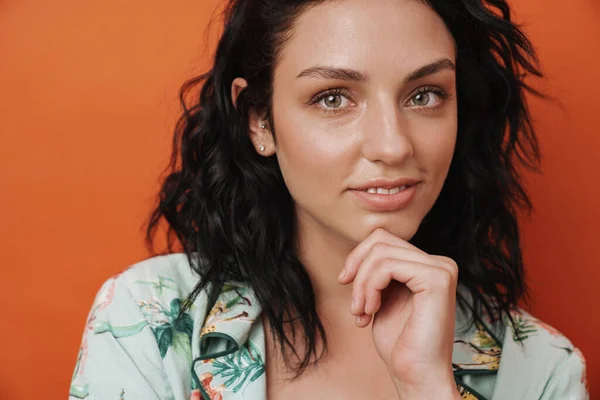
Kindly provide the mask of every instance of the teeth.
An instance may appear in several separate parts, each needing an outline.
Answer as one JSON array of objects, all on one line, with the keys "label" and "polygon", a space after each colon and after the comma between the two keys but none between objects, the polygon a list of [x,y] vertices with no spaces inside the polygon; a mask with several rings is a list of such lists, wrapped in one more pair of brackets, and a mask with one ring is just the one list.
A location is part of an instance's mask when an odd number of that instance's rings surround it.
[{"label": "teeth", "polygon": [[389,189],[381,188],[369,188],[365,191],[368,193],[377,194],[394,194],[399,192],[403,190],[408,186],[404,185],[402,186]]}]

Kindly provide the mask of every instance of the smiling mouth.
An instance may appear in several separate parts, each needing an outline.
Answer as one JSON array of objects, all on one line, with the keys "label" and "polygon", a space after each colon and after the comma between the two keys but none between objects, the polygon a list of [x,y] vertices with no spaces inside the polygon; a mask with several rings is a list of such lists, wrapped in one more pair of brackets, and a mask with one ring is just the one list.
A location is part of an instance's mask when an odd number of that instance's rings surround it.
[{"label": "smiling mouth", "polygon": [[396,211],[408,207],[412,201],[416,194],[417,183],[410,185],[406,185],[390,188],[382,188],[374,187],[366,189],[351,189],[350,192],[354,194],[361,206],[373,211]]},{"label": "smiling mouth", "polygon": [[374,187],[362,190],[363,191],[367,193],[374,194],[379,194],[390,195],[398,193],[413,185],[404,185],[400,186],[388,189],[386,188],[380,188]]}]

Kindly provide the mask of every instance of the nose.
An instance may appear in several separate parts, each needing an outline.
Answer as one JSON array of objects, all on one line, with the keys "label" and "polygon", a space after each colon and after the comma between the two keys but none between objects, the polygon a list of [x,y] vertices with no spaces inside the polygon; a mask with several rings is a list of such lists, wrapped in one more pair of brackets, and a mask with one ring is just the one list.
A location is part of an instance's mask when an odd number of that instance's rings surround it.
[{"label": "nose", "polygon": [[380,99],[367,110],[363,132],[362,149],[363,156],[373,162],[382,162],[391,165],[397,165],[412,157],[413,153],[412,139],[410,134],[409,123],[406,117],[402,112],[400,105],[396,102],[385,99]]}]

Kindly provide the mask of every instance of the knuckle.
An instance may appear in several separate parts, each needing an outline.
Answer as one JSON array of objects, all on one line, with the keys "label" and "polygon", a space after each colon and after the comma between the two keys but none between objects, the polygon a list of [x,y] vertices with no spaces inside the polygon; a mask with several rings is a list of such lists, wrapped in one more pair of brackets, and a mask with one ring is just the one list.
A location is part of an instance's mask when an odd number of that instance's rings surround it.
[{"label": "knuckle", "polygon": [[451,274],[453,278],[454,278],[458,277],[459,271],[458,265],[454,262],[449,266],[449,271]]},{"label": "knuckle", "polygon": [[454,260],[449,257],[441,255],[438,255],[440,256],[436,256],[446,265],[452,265],[454,262]]},{"label": "knuckle", "polygon": [[431,284],[433,289],[446,289],[453,286],[456,280],[452,273],[446,269],[440,268],[433,276],[431,280]]},{"label": "knuckle", "polygon": [[388,248],[390,246],[386,243],[380,242],[378,242],[372,245],[371,249],[374,252],[381,252]]},{"label": "knuckle", "polygon": [[443,267],[453,274],[458,275],[458,266],[456,262],[451,258],[446,256],[438,256],[438,257],[442,262]]}]

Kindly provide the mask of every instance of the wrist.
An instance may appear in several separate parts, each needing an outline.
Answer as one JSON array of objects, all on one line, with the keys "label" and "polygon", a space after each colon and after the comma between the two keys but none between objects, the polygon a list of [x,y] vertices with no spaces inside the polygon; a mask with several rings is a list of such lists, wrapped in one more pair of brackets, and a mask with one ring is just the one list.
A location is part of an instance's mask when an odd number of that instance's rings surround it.
[{"label": "wrist", "polygon": [[457,388],[456,382],[453,380],[449,382],[448,381],[434,380],[428,385],[424,387],[417,387],[405,384],[394,379],[395,388],[399,399],[406,400],[460,400],[461,398]]}]

